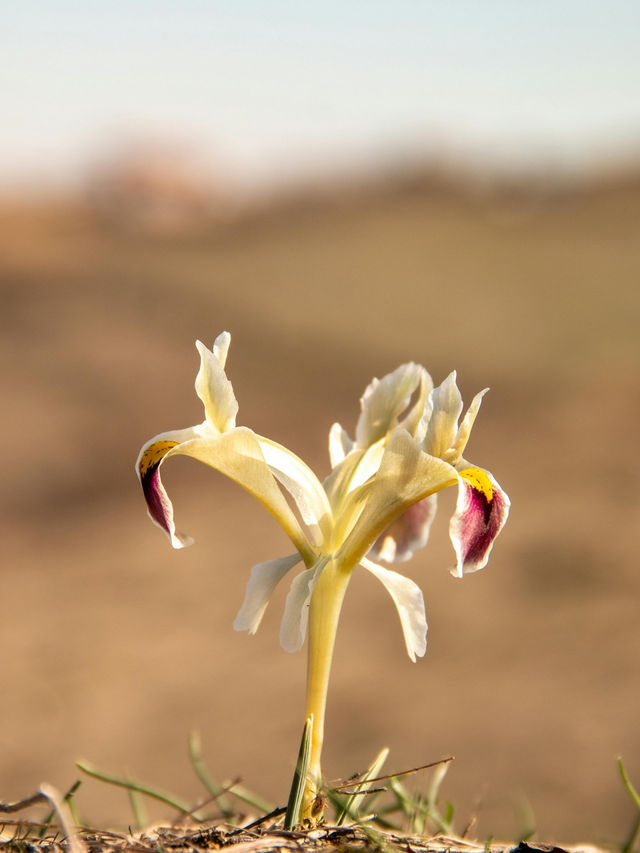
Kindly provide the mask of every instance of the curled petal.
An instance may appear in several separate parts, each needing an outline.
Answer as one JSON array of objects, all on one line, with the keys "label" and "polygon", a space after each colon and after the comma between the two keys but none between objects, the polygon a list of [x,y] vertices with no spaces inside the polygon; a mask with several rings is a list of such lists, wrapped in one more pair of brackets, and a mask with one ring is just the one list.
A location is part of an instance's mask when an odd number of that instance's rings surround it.
[{"label": "curled petal", "polygon": [[373,559],[381,559],[388,563],[403,562],[411,559],[415,551],[424,547],[427,543],[431,525],[435,516],[437,507],[437,495],[434,494],[414,504],[395,520],[379,538],[369,553]]},{"label": "curled petal", "polygon": [[[413,394],[420,383],[431,385],[431,380],[424,368],[414,363],[406,363],[381,379],[374,379],[366,389],[361,399],[361,412],[356,429],[356,446],[366,447],[378,441],[398,426],[398,419],[406,410]],[[421,411],[414,420],[418,423]]]},{"label": "curled petal", "polygon": [[166,455],[175,447],[181,443],[199,437],[198,427],[166,432],[158,435],[143,445],[136,462],[136,472],[142,486],[149,516],[153,522],[167,533],[174,548],[179,549],[190,545],[193,541],[190,537],[176,532],[173,514],[173,508],[161,480],[159,468]]},{"label": "curled petal", "polygon": [[463,407],[461,395],[456,383],[456,371],[453,371],[441,384],[431,392],[432,410],[424,441],[424,448],[426,452],[439,458],[445,458],[446,452],[454,446],[458,429],[458,421]]},{"label": "curled petal", "polygon": [[506,522],[510,506],[509,498],[490,474],[482,469],[470,467],[459,472],[459,490],[455,512],[450,521],[450,537],[457,556],[457,566],[451,571],[455,576],[461,577],[466,573],[477,571],[486,565],[495,539]]},{"label": "curled petal", "polygon": [[291,653],[298,651],[304,642],[309,618],[309,608],[313,591],[325,566],[329,560],[327,556],[317,562],[312,568],[306,570],[296,577],[292,583],[285,605],[285,609],[281,625],[280,638],[281,645],[284,650]]},{"label": "curled petal", "polygon": [[408,654],[411,660],[415,662],[417,656],[424,656],[426,649],[427,622],[425,614],[423,594],[414,581],[398,573],[382,567],[365,558],[361,561],[361,565],[379,579],[388,591],[394,602],[399,615]]},{"label": "curled petal", "polygon": [[225,374],[224,367],[230,342],[230,334],[225,332],[218,336],[211,351],[200,341],[195,342],[201,358],[201,365],[195,381],[195,389],[204,406],[207,423],[218,433],[222,433],[234,428],[238,407],[231,383]]},{"label": "curled petal", "polygon": [[301,561],[300,554],[296,554],[259,563],[252,568],[251,576],[246,589],[245,598],[240,610],[233,624],[234,630],[239,631],[246,630],[251,634],[255,634],[260,624],[269,601],[278,583],[291,568]]},{"label": "curled petal", "polygon": [[191,543],[187,538],[176,534],[173,519],[173,508],[159,477],[159,466],[171,456],[180,455],[189,456],[208,465],[231,479],[257,498],[276,519],[307,563],[312,564],[315,559],[315,552],[278,485],[264,458],[256,435],[249,428],[239,427],[222,434],[210,434],[203,426],[160,435],[143,447],[137,463],[138,472],[144,489],[150,515],[154,521],[168,533],[175,549]]}]

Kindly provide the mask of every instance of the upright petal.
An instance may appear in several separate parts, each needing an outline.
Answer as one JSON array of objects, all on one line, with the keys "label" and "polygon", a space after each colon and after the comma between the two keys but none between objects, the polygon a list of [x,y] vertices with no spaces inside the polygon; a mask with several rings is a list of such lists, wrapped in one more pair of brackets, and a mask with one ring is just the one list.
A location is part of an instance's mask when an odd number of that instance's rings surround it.
[{"label": "upright petal", "polygon": [[424,441],[424,448],[426,452],[439,458],[446,458],[446,454],[449,449],[453,448],[458,430],[458,421],[463,407],[461,395],[456,383],[456,374],[454,370],[441,384],[431,392],[432,411]]},{"label": "upright petal", "polygon": [[365,449],[357,465],[353,471],[351,478],[345,492],[347,494],[370,479],[379,470],[385,451],[385,440],[381,439]]},{"label": "upright petal", "polygon": [[[427,373],[421,366],[414,363],[406,363],[381,379],[374,379],[366,389],[361,399],[361,412],[356,429],[356,446],[367,447],[381,439],[398,425],[398,420],[408,407],[412,396],[420,383],[430,381]],[[417,425],[421,412],[416,419]]]},{"label": "upright petal", "polygon": [[446,460],[455,465],[460,459],[466,447],[470,434],[472,428],[476,418],[483,398],[489,389],[487,387],[475,395],[462,421],[455,440],[454,451],[454,458]]},{"label": "upright petal", "polygon": [[390,525],[378,539],[368,555],[375,560],[380,559],[388,563],[404,562],[411,559],[415,551],[426,546],[428,539],[431,525],[435,516],[437,507],[437,495],[434,494],[412,505]]},{"label": "upright petal", "polygon": [[286,651],[292,653],[300,649],[305,639],[309,616],[309,608],[313,591],[324,568],[329,561],[329,557],[323,557],[311,568],[306,570],[296,577],[292,583],[285,605],[285,609],[281,625],[280,640],[282,648]]},{"label": "upright petal", "polygon": [[388,591],[396,606],[400,619],[408,655],[412,661],[416,662],[416,656],[424,656],[426,649],[426,643],[427,625],[425,613],[423,595],[420,589],[414,581],[398,573],[382,567],[366,558],[361,561],[361,565],[379,579]]},{"label": "upright petal", "polygon": [[354,443],[346,432],[339,423],[334,423],[331,428],[329,436],[329,452],[331,465],[332,469],[342,462],[346,456],[354,448]]},{"label": "upright petal", "polygon": [[167,533],[174,548],[179,549],[190,545],[193,541],[190,537],[176,532],[172,505],[161,481],[159,468],[167,453],[181,443],[199,437],[198,427],[171,431],[159,434],[143,445],[136,462],[136,472],[142,486],[149,516],[153,522]]},{"label": "upright petal", "polygon": [[256,565],[252,568],[251,576],[247,586],[244,602],[233,624],[234,630],[239,631],[246,630],[251,634],[255,634],[260,624],[269,601],[278,583],[291,568],[301,561],[301,555],[297,553],[286,557],[273,559]]},{"label": "upright petal", "polygon": [[466,573],[477,571],[486,565],[495,539],[506,522],[510,506],[509,498],[490,474],[482,469],[470,467],[459,472],[459,489],[455,512],[450,521],[450,537],[457,556],[457,566],[451,571],[455,576],[461,577]]},{"label": "upright petal", "polygon": [[219,334],[214,341],[213,350],[214,355],[223,370],[225,369],[228,352],[230,346],[231,338],[230,333],[225,331]]},{"label": "upright petal", "polygon": [[424,368],[420,367],[420,380],[418,393],[412,406],[408,410],[405,416],[398,423],[398,428],[407,430],[413,437],[422,439],[420,432],[425,413],[430,404],[431,391],[433,390],[433,383],[430,375]]},{"label": "upright petal", "polygon": [[206,422],[212,427],[215,432],[222,433],[234,428],[238,405],[231,383],[225,374],[224,367],[230,341],[230,333],[224,332],[217,337],[212,352],[201,342],[196,340],[196,346],[201,356],[201,365],[195,381],[195,389],[205,407]]}]

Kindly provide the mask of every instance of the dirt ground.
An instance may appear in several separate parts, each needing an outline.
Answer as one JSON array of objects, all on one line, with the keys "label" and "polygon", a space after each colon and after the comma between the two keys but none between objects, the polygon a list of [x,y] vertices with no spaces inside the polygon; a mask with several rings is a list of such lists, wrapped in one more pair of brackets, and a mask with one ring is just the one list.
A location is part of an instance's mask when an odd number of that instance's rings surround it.
[{"label": "dirt ground", "polygon": [[[622,841],[635,813],[617,775],[615,757],[622,754],[631,777],[640,785],[640,573],[637,568],[639,459],[634,445],[639,413],[640,189],[638,182],[561,194],[493,195],[390,188],[339,203],[303,204],[169,238],[101,230],[77,209],[3,210],[0,214],[1,392],[5,448],[2,480],[2,619],[0,623],[0,800],[19,800],[46,781],[64,790],[79,776],[73,762],[81,756],[108,771],[131,774],[195,802],[202,792],[187,756],[188,733],[199,728],[207,763],[219,780],[242,775],[245,784],[281,805],[287,796],[302,720],[305,654],[287,655],[277,643],[285,589],[273,601],[255,638],[231,630],[252,564],[288,552],[282,533],[260,506],[209,469],[178,459],[164,469],[180,527],[195,536],[195,546],[176,553],[147,518],[132,466],[141,443],[159,431],[195,424],[203,418],[192,386],[199,361],[193,342],[229,329],[233,338],[228,367],[240,405],[239,421],[295,449],[320,475],[328,471],[327,434],[335,419],[352,430],[364,385],[408,359],[424,363],[438,383],[456,367],[465,400],[490,385],[466,455],[491,470],[512,497],[512,515],[485,571],[458,581],[451,577],[447,524],[453,496],[444,496],[429,547],[405,567],[424,591],[430,630],[427,655],[415,665],[407,659],[394,609],[380,586],[363,574],[354,576],[341,623],[329,702],[325,771],[331,779],[362,771],[382,746],[390,746],[389,772],[456,755],[443,787],[463,827],[476,811],[478,837],[516,838],[528,809],[535,815],[539,838],[568,843]],[[131,815],[125,794],[86,780],[77,796],[85,822],[126,826]]]}]

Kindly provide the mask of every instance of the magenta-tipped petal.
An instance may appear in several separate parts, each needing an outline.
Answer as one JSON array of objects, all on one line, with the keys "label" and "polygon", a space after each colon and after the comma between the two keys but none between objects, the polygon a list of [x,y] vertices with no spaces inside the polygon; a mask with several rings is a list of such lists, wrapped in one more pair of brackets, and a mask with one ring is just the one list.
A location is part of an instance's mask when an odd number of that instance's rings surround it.
[{"label": "magenta-tipped petal", "polygon": [[459,485],[458,498],[455,512],[450,521],[450,537],[457,555],[457,565],[451,572],[460,578],[466,573],[477,571],[486,565],[494,542],[507,520],[510,506],[509,498],[490,474],[480,468],[467,468],[459,472]]},{"label": "magenta-tipped petal", "polygon": [[[173,514],[173,507],[160,478],[159,466],[169,451],[180,443],[180,440],[159,437],[152,440],[142,448],[136,464],[136,468],[142,487],[147,506],[148,513],[153,522],[167,533],[174,548],[179,549],[192,544],[192,538],[176,532]],[[176,438],[183,439],[185,431],[191,437],[192,430],[176,431]]]}]

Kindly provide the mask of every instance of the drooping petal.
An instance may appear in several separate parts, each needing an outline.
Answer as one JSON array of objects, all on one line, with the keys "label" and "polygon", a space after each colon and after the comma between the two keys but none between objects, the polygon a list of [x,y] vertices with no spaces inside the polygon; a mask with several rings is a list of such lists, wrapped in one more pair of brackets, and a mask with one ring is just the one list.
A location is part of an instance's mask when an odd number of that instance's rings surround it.
[{"label": "drooping petal", "polygon": [[332,525],[332,512],[327,495],[321,483],[311,469],[296,455],[281,445],[261,436],[256,436],[266,463],[274,475],[292,496],[298,507],[304,522],[312,528],[317,528],[320,532],[319,543],[322,537],[328,536]]},{"label": "drooping petal", "polygon": [[329,438],[329,449],[330,461],[332,469],[342,462],[346,456],[354,448],[354,443],[346,432],[339,423],[334,423],[330,429]]},{"label": "drooping petal", "polygon": [[406,432],[401,430],[393,434],[387,445],[378,471],[375,476],[347,496],[342,512],[336,520],[335,541],[343,543],[335,557],[345,565],[354,565],[360,562],[382,533],[391,525],[393,521],[412,505],[444,488],[457,482],[458,474],[451,465],[425,453],[417,442]]},{"label": "drooping petal", "polygon": [[195,381],[195,389],[204,406],[207,423],[218,433],[222,433],[234,428],[238,407],[231,383],[225,374],[224,367],[231,337],[227,331],[217,337],[211,352],[200,340],[195,342],[201,358],[201,365]]},{"label": "drooping petal", "polygon": [[366,447],[380,440],[388,433],[398,426],[398,419],[406,410],[413,394],[421,381],[425,381],[426,370],[416,363],[406,363],[381,379],[374,379],[366,389],[361,399],[361,412],[356,429],[356,446]]},{"label": "drooping petal", "polygon": [[250,580],[247,585],[244,601],[233,624],[234,630],[239,631],[246,630],[251,634],[255,634],[260,624],[269,601],[278,583],[291,568],[301,561],[301,555],[297,553],[286,557],[273,559],[256,565],[252,568]]},{"label": "drooping petal", "polygon": [[454,576],[461,577],[466,573],[477,571],[486,565],[495,539],[506,522],[510,506],[509,498],[490,474],[482,469],[470,467],[459,471],[459,488],[456,508],[450,522],[450,537],[457,556],[457,566],[451,571]]},{"label": "drooping petal", "polygon": [[431,526],[436,513],[438,496],[434,494],[414,504],[402,513],[378,539],[369,553],[370,557],[375,560],[381,559],[388,563],[404,562],[411,559],[415,551],[424,547],[427,543]]},{"label": "drooping petal", "polygon": [[142,486],[147,505],[148,514],[152,521],[167,533],[174,548],[179,549],[192,544],[193,540],[186,535],[176,532],[172,506],[160,478],[159,467],[165,457],[170,450],[185,441],[191,440],[199,436],[198,427],[169,431],[155,436],[142,447],[135,465],[137,475]]},{"label": "drooping petal", "polygon": [[426,452],[439,458],[446,458],[446,452],[454,446],[458,428],[458,421],[463,407],[461,395],[456,383],[456,374],[454,370],[441,384],[431,392],[431,401],[433,406],[424,441],[424,448]]},{"label": "drooping petal", "polygon": [[322,571],[329,561],[329,557],[323,557],[312,567],[306,570],[296,577],[292,583],[285,605],[285,609],[281,625],[280,638],[281,645],[284,650],[291,653],[298,651],[304,642],[306,634],[309,616],[309,608],[312,594]]},{"label": "drooping petal", "polygon": [[[202,433],[192,434],[189,440],[174,444],[164,454],[162,461],[176,455],[186,455],[206,464],[228,477],[257,498],[277,520],[305,561],[310,565],[315,561],[315,552],[279,487],[263,456],[257,437],[249,428],[239,427],[222,434],[202,437]],[[171,506],[168,498],[162,489],[166,503]],[[169,532],[169,527],[161,525]]]},{"label": "drooping petal", "polygon": [[416,655],[421,657],[425,654],[427,627],[423,595],[420,589],[414,581],[398,573],[382,567],[366,558],[361,561],[361,565],[378,578],[386,588],[395,603],[400,619],[408,655],[412,661],[416,662]]}]

